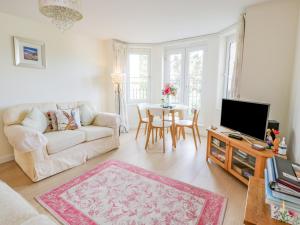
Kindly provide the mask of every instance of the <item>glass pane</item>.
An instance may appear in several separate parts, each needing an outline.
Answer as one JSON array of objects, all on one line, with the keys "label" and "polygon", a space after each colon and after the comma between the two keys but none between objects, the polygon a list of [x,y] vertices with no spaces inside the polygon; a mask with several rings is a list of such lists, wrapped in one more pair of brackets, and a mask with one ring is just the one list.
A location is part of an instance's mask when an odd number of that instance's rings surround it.
[{"label": "glass pane", "polygon": [[236,148],[233,148],[232,169],[236,171],[239,174],[247,179],[248,179],[252,176],[254,176],[255,166],[256,162],[256,158]]},{"label": "glass pane", "polygon": [[149,59],[148,55],[144,54],[130,54],[129,57],[129,86],[130,100],[146,100],[148,97],[148,84],[149,74],[148,67]]},{"label": "glass pane", "polygon": [[180,103],[182,87],[181,83],[182,81],[182,54],[178,53],[176,54],[170,54],[168,58],[169,64],[170,79],[170,83],[173,83],[177,88],[177,94],[174,98],[174,96],[170,96],[170,99],[171,103]]},{"label": "glass pane", "polygon": [[226,143],[216,138],[212,137],[210,145],[210,153],[217,159],[223,163],[225,162],[225,161],[226,155],[225,157],[226,151]]},{"label": "glass pane", "polygon": [[232,86],[232,81],[233,77],[234,67],[236,56],[236,42],[231,42],[229,48],[229,52],[228,69],[228,92],[231,92]]},{"label": "glass pane", "polygon": [[202,84],[203,66],[203,61],[204,51],[202,50],[196,50],[198,51],[193,51],[189,52],[188,57],[188,69],[189,73],[188,75],[189,79],[188,84],[189,84],[188,95],[188,103],[190,108],[199,108],[201,104],[201,91],[202,87],[201,82]]}]

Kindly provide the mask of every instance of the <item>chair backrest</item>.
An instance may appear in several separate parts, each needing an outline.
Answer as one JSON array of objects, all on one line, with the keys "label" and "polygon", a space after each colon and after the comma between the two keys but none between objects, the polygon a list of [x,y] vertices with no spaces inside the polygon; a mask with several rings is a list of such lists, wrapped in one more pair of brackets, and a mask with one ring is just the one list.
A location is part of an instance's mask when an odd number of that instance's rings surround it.
[{"label": "chair backrest", "polygon": [[144,115],[142,115],[145,110],[147,107],[147,103],[140,103],[138,104],[137,105],[138,115],[140,120],[142,120],[143,116]]},{"label": "chair backrest", "polygon": [[153,122],[153,120],[156,116],[156,118],[158,117],[162,118],[161,119],[165,117],[165,115],[168,115],[170,111],[169,109],[152,108],[151,108],[149,108],[148,110],[147,108],[147,113],[149,120],[149,122]]},{"label": "chair backrest", "polygon": [[199,114],[200,110],[198,108],[194,108],[192,109],[193,115],[193,124],[197,124],[198,122]]}]

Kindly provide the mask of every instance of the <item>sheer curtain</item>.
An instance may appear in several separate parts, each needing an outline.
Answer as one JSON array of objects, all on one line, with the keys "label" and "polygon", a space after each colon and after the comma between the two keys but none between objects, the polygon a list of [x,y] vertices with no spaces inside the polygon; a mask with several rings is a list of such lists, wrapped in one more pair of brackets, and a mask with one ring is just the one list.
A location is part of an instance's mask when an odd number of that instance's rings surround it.
[{"label": "sheer curtain", "polygon": [[123,74],[123,78],[121,84],[120,82],[119,91],[117,85],[114,85],[115,91],[115,110],[120,113],[120,131],[123,132],[128,132],[129,127],[128,116],[127,106],[126,95],[126,83],[127,61],[127,44],[117,41],[113,41],[113,74]]},{"label": "sheer curtain", "polygon": [[246,14],[242,14],[240,17],[238,24],[238,28],[236,36],[237,46],[236,52],[236,56],[232,81],[232,86],[231,90],[228,94],[228,98],[235,99],[241,98],[240,97],[240,92],[239,88],[242,71],[243,55],[244,46],[245,30],[245,20]]}]

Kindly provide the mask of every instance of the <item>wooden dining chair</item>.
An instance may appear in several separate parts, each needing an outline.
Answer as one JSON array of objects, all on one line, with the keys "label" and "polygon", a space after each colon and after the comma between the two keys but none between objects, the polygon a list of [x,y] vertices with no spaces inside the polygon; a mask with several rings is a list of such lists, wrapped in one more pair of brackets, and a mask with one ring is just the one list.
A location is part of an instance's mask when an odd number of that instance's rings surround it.
[{"label": "wooden dining chair", "polygon": [[147,116],[145,117],[143,117],[142,112],[145,111],[146,107],[147,104],[145,103],[139,103],[141,104],[137,104],[138,117],[139,119],[138,126],[135,139],[137,139],[140,129],[142,124],[145,124],[145,129],[144,133],[146,136],[148,121],[149,121]]},{"label": "wooden dining chair", "polygon": [[200,144],[201,144],[200,132],[199,131],[198,122],[199,112],[201,112],[197,109],[192,109],[193,117],[193,119],[191,120],[179,120],[175,121],[175,125],[176,135],[179,135],[178,138],[179,139],[180,137],[180,132],[185,140],[185,128],[189,128],[193,130],[192,131],[195,147],[197,151],[197,140],[196,136],[197,136]]},{"label": "wooden dining chair", "polygon": [[157,139],[157,134],[158,130],[160,132],[160,136],[163,140],[163,151],[165,154],[165,131],[166,129],[170,129],[171,138],[172,136],[172,128],[171,130],[172,123],[163,119],[160,118],[164,118],[166,117],[164,116],[169,114],[169,110],[163,109],[157,110],[159,109],[149,109],[147,110],[148,120],[147,136],[146,140],[145,149],[147,150],[148,147],[151,134],[152,134],[152,142],[154,142],[154,133],[156,130],[156,141]]}]

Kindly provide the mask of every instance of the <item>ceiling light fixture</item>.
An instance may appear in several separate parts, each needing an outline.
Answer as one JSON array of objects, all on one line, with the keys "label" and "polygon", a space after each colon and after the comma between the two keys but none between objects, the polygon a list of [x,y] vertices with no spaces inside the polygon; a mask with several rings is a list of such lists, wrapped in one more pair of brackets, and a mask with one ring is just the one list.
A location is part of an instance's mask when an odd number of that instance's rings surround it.
[{"label": "ceiling light fixture", "polygon": [[53,23],[58,29],[62,31],[62,32],[71,28],[75,22],[80,21],[83,17],[83,16],[81,12],[81,1],[79,0],[39,0],[39,9],[41,13],[47,17],[52,18]]}]

